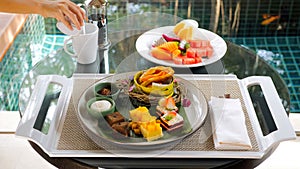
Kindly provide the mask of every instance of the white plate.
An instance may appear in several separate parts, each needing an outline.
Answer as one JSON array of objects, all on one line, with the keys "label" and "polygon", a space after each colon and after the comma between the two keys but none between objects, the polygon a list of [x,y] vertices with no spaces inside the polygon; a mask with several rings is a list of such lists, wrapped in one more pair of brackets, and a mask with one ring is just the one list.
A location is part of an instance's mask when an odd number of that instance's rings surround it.
[{"label": "white plate", "polygon": [[199,32],[200,33],[196,33],[197,39],[209,40],[210,41],[213,48],[213,56],[207,59],[205,58],[204,57],[201,63],[194,64],[182,65],[176,64],[172,61],[161,60],[157,59],[150,54],[150,52],[153,42],[158,39],[163,35],[161,34],[173,34],[172,31],[174,27],[175,26],[164,26],[166,27],[161,27],[150,30],[144,33],[137,39],[136,44],[136,48],[139,54],[146,59],[157,64],[166,66],[182,68],[191,67],[196,67],[203,66],[214,63],[215,62],[221,59],[225,54],[227,50],[227,46],[225,41],[221,37],[214,33],[210,31],[200,28],[198,28]]}]

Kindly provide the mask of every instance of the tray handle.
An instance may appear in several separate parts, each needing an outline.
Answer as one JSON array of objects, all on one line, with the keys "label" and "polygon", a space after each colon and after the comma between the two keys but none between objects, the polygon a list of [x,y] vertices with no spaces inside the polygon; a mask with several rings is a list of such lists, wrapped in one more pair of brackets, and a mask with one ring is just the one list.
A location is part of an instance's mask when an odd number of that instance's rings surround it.
[{"label": "tray handle", "polygon": [[[73,80],[62,76],[56,75],[39,75],[35,84],[34,88],[23,116],[19,123],[18,127],[17,127],[15,135],[18,136],[24,137],[40,145],[40,146],[48,151],[50,150],[55,142],[54,140],[58,131],[59,123],[62,118],[63,112],[66,111],[68,103],[70,99],[73,85]],[[49,129],[47,134],[42,133],[42,132],[34,127],[38,119],[38,116],[49,85],[51,83],[58,84],[62,86],[58,99],[56,107],[54,111],[52,119],[50,124]]]},{"label": "tray handle", "polygon": [[[260,126],[257,117],[251,117],[256,120],[257,133],[260,140],[261,142],[263,152],[264,151],[283,141],[295,139],[296,137],[295,132],[290,122],[286,112],[282,104],[273,82],[271,78],[267,76],[250,76],[252,77],[248,77],[241,80],[244,87],[246,87],[245,91],[247,91],[248,87],[256,85],[260,86],[265,98],[267,104],[277,129],[267,135],[264,136],[263,134]],[[254,107],[252,106],[247,107],[253,110],[250,111],[255,112]],[[248,92],[244,92],[248,95],[248,98],[250,98],[250,94]]]}]

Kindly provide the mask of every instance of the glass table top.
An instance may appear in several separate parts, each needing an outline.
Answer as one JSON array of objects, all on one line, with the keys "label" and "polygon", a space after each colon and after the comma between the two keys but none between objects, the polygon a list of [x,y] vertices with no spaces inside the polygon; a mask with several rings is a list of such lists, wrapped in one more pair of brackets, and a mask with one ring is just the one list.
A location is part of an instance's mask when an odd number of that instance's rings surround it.
[{"label": "glass table top", "polygon": [[[168,14],[162,14],[159,17],[157,13],[147,13],[145,14],[128,16],[115,21],[108,25],[108,38],[110,42],[110,47],[98,49],[98,57],[94,63],[84,65],[76,62],[76,58],[70,56],[61,48],[57,50],[44,59],[37,63],[25,77],[19,93],[19,108],[21,116],[24,112],[30,97],[35,87],[36,80],[38,75],[43,75],[56,74],[70,78],[75,74],[109,74],[129,72],[147,69],[158,64],[149,61],[141,56],[137,51],[135,44],[140,35],[149,30],[168,25],[173,25],[180,21],[181,19]],[[176,74],[234,74],[240,79],[250,76],[271,76],[286,112],[289,113],[290,101],[288,89],[277,71],[252,51],[248,49],[228,41],[226,41],[227,46],[227,50],[224,56],[219,60],[213,63],[204,66],[188,68],[173,68]],[[45,115],[42,118],[43,123],[39,124],[41,129],[49,127],[49,121],[51,121],[51,117],[46,115],[55,107],[58,95],[57,90],[61,89],[61,85],[54,85],[47,87],[47,94],[44,99],[43,105],[49,106],[43,110]],[[250,95],[256,98],[262,98],[263,94],[259,87],[252,87],[248,89]],[[264,110],[258,109],[257,115],[262,117],[263,111],[269,111],[267,106],[262,106]],[[266,133],[273,130],[267,128],[265,129]]]},{"label": "glass table top", "polygon": [[[28,98],[35,82],[35,78],[41,74],[59,74],[67,77],[71,77],[73,73],[101,73],[108,74],[134,71],[146,69],[158,65],[143,58],[136,50],[135,43],[138,37],[145,32],[152,29],[164,26],[174,25],[183,19],[169,14],[155,13],[145,13],[126,16],[108,24],[108,38],[110,42],[110,46],[107,48],[98,50],[98,58],[94,63],[86,65],[76,63],[76,60],[70,56],[61,48],[36,64],[24,79],[20,92],[20,109],[26,105],[22,105],[22,97]],[[274,83],[281,99],[287,112],[289,112],[289,96],[287,88],[284,82],[278,73],[262,59],[252,51],[228,41],[226,41],[227,47],[227,51],[224,57],[217,61],[211,64],[203,66],[190,68],[174,68],[175,72],[179,74],[193,73],[194,74],[234,74],[240,79],[250,76],[260,75],[261,76],[270,76]]]},{"label": "glass table top", "polygon": [[[158,65],[143,58],[136,50],[135,42],[140,35],[149,30],[160,27],[174,25],[182,19],[169,14],[153,13],[143,13],[145,14],[132,15],[121,18],[108,24],[108,38],[110,42],[110,46],[106,48],[99,48],[97,60],[94,63],[86,65],[78,64],[75,59],[65,53],[63,49],[59,49],[35,65],[25,78],[22,85],[19,96],[19,104],[21,116],[23,113],[33,89],[38,75],[53,74],[58,74],[67,77],[71,77],[75,74],[110,74],[135,71],[149,68]],[[203,66],[190,68],[174,68],[175,72],[179,74],[234,74],[240,79],[251,76],[270,76],[273,81],[287,113],[289,112],[290,100],[287,87],[284,82],[276,71],[262,59],[252,51],[228,41],[226,41],[227,47],[227,52],[221,59],[211,64]],[[250,95],[254,97],[261,97],[261,91],[257,88],[248,88]],[[45,123],[38,126],[47,133],[47,118],[45,115],[44,119]],[[49,92],[57,91],[61,86],[55,86],[53,87],[48,87]],[[55,104],[56,95],[53,95],[49,98],[55,101],[50,101],[49,105]],[[265,134],[273,130],[267,127]],[[259,111],[258,116],[263,113]],[[45,96],[44,101],[48,99]]]}]

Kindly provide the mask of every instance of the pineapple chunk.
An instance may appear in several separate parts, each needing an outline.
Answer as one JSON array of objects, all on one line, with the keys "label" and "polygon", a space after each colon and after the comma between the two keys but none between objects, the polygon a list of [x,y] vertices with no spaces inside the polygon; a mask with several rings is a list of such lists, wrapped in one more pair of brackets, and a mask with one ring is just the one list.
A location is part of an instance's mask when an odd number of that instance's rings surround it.
[{"label": "pineapple chunk", "polygon": [[135,109],[130,111],[130,117],[132,120],[132,125],[136,123],[138,129],[140,129],[141,133],[146,140],[147,138],[147,141],[152,141],[157,139],[163,136],[162,127],[161,129],[159,121],[157,121],[155,116],[151,116],[148,109],[145,107],[139,107]]},{"label": "pineapple chunk", "polygon": [[140,106],[142,107],[139,107],[135,109],[130,111],[130,118],[131,118],[133,122],[149,122],[155,120],[156,118],[155,116],[151,116],[151,114],[150,114],[148,109],[146,107]]},{"label": "pineapple chunk", "polygon": [[153,121],[145,123],[141,123],[140,127],[142,134],[147,141],[151,141],[161,138],[163,135],[162,128],[160,127],[160,123],[157,123],[156,120]]}]

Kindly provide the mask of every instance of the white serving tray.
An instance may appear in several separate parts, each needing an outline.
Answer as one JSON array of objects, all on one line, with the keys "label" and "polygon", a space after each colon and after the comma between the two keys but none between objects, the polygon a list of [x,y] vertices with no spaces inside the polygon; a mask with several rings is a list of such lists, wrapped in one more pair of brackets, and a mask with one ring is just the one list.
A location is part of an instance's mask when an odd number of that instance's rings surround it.
[{"label": "white serving tray", "polygon": [[[245,78],[241,80],[234,75],[176,75],[188,80],[235,80],[238,82],[252,126],[259,147],[259,151],[176,151],[172,150],[165,152],[162,154],[156,154],[155,157],[166,158],[220,158],[253,159],[260,159],[269,151],[273,148],[276,148],[280,142],[297,138],[296,137],[295,132],[288,118],[271,78],[264,76],[254,76]],[[119,157],[121,156],[102,150],[59,150],[57,147],[58,143],[63,127],[64,122],[66,117],[67,107],[71,98],[73,83],[75,79],[100,79],[105,77],[108,75],[98,74],[75,74],[72,80],[58,75],[43,75],[39,76],[24,114],[16,130],[16,135],[32,141],[39,145],[49,156],[54,157]],[[58,99],[58,103],[47,135],[33,127],[36,120],[49,83],[57,83],[62,85],[62,90]],[[258,120],[249,94],[247,88],[254,85],[260,85],[265,97],[273,119],[278,129],[265,136],[263,134]],[[122,156],[133,157],[150,156],[155,152],[134,151],[123,153]]]}]

